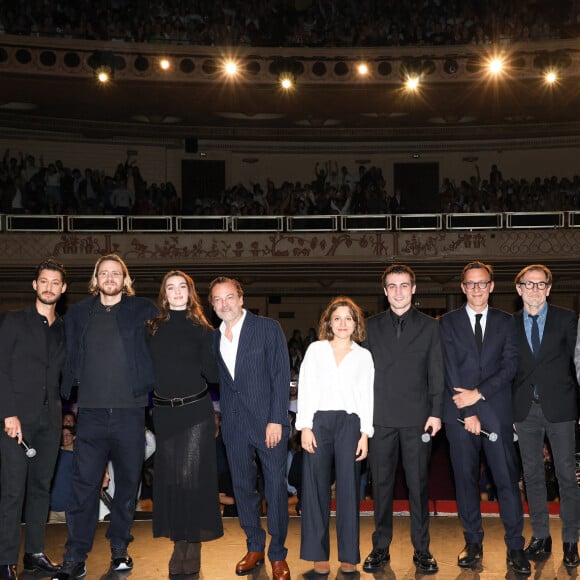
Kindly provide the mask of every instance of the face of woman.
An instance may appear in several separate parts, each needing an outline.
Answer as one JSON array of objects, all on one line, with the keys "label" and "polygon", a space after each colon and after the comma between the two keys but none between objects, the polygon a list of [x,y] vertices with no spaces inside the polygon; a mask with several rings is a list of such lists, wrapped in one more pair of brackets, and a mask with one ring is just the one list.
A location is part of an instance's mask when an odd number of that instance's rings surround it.
[{"label": "face of woman", "polygon": [[165,291],[167,301],[171,310],[185,310],[187,307],[189,295],[189,290],[185,279],[180,276],[172,276],[166,280]]},{"label": "face of woman", "polygon": [[334,310],[331,316],[330,323],[334,337],[341,339],[350,338],[354,331],[356,323],[350,309],[345,306],[340,306]]}]

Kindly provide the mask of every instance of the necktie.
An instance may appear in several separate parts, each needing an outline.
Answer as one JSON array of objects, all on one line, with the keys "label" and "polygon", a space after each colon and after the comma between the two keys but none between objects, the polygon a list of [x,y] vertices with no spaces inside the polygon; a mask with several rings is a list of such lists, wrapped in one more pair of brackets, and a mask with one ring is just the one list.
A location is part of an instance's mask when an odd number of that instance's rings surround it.
[{"label": "necktie", "polygon": [[401,317],[397,317],[396,322],[397,322],[396,329],[396,335],[397,339],[400,338],[402,332],[403,326],[403,320]]},{"label": "necktie", "polygon": [[535,356],[538,356],[539,351],[541,343],[540,342],[540,338],[538,320],[538,315],[528,315],[532,319],[531,336],[531,344],[532,350]]},{"label": "necktie", "polygon": [[481,352],[483,343],[483,333],[481,323],[482,314],[476,314],[475,317],[475,331],[474,329],[476,344],[479,352]]}]

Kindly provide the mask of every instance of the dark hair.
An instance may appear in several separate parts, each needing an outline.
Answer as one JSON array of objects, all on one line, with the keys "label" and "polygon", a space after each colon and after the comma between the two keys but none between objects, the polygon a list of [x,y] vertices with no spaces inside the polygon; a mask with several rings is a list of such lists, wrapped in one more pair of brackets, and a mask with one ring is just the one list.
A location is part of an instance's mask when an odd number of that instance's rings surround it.
[{"label": "dark hair", "polygon": [[542,264],[533,264],[525,267],[516,275],[515,280],[516,285],[520,282],[524,275],[531,271],[538,271],[543,272],[546,277],[547,283],[550,287],[552,284],[552,274],[549,268]]},{"label": "dark hair", "polygon": [[386,280],[388,275],[395,274],[408,274],[410,278],[412,286],[416,286],[416,277],[415,273],[409,266],[402,264],[392,264],[391,266],[387,267],[383,273],[381,278],[382,282],[384,288],[386,288]]},{"label": "dark hair", "polygon": [[38,279],[40,275],[43,270],[50,270],[60,272],[62,278],[62,282],[66,284],[66,271],[64,265],[58,262],[52,258],[47,258],[36,267],[35,272],[35,280],[39,280]]},{"label": "dark hair", "polygon": [[160,312],[159,316],[147,321],[146,325],[151,335],[155,335],[157,331],[159,324],[166,321],[170,318],[170,308],[167,299],[166,288],[167,280],[174,276],[182,277],[188,286],[188,299],[186,308],[187,312],[186,317],[194,323],[209,329],[213,328],[206,318],[198,295],[196,291],[193,279],[182,271],[178,270],[171,270],[166,274],[162,280],[157,302]]},{"label": "dark hair", "polygon": [[488,272],[491,282],[494,278],[494,272],[493,268],[490,264],[486,264],[480,261],[472,261],[463,268],[461,280],[463,284],[465,278],[465,274],[470,270],[477,269],[482,269]]},{"label": "dark hair", "polygon": [[328,305],[322,315],[319,322],[318,337],[321,340],[333,340],[334,336],[331,326],[331,318],[334,311],[341,307],[347,307],[350,311],[355,323],[355,327],[351,339],[357,342],[362,342],[366,337],[365,321],[363,313],[361,309],[351,298],[344,296],[340,296],[333,299]]},{"label": "dark hair", "polygon": [[244,293],[243,289],[239,281],[235,279],[224,276],[219,276],[212,280],[209,286],[208,297],[210,304],[212,303],[212,296],[213,288],[218,285],[223,284],[229,283],[233,285],[236,289],[237,293],[239,297],[243,297]]}]

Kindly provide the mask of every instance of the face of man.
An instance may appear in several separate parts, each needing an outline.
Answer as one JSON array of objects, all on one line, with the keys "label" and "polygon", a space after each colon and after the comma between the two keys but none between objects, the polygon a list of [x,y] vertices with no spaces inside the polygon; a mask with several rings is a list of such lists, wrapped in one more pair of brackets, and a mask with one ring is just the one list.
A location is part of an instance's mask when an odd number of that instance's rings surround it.
[{"label": "face of man", "polygon": [[221,284],[217,284],[213,287],[211,297],[211,302],[215,312],[220,319],[228,324],[232,325],[240,319],[242,315],[243,301],[243,296],[239,296],[236,287],[231,282]]},{"label": "face of man", "polygon": [[[522,299],[525,309],[533,314],[540,311],[546,302],[546,300],[550,293],[551,287],[548,283],[545,273],[540,270],[530,270],[522,277],[516,287],[516,291]],[[544,283],[546,286],[542,289],[538,288],[538,283]],[[531,288],[526,288],[526,283],[534,286]]]},{"label": "face of man", "polygon": [[386,278],[384,291],[393,312],[399,316],[403,314],[411,308],[413,296],[416,290],[416,285],[413,285],[409,274],[405,273],[391,273]]},{"label": "face of man", "polygon": [[123,290],[124,280],[123,268],[119,263],[113,260],[104,260],[99,266],[97,273],[97,286],[101,294],[105,296],[114,297],[121,295]]},{"label": "face of man", "polygon": [[36,293],[38,302],[47,305],[52,305],[57,303],[61,296],[66,290],[66,283],[63,283],[62,275],[59,271],[47,269],[43,269],[40,273],[37,279],[33,281],[32,286]]},{"label": "face of man", "polygon": [[476,312],[482,312],[488,306],[489,296],[493,291],[495,285],[486,269],[480,268],[475,268],[466,271],[461,285],[463,293],[467,296],[467,303],[472,310]]}]

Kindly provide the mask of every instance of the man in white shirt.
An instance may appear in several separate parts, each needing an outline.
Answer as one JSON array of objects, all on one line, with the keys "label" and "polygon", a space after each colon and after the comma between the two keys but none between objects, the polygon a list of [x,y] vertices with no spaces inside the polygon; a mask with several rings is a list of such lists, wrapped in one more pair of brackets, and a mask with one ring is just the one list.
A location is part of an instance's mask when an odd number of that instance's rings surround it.
[{"label": "man in white shirt", "polygon": [[262,465],[268,509],[268,531],[272,535],[267,555],[272,564],[273,580],[290,580],[290,572],[286,560],[287,550],[285,546],[288,522],[287,491],[285,473],[289,429],[288,410],[290,375],[289,357],[285,337],[279,324],[271,319],[254,315],[243,308],[243,290],[238,280],[219,276],[210,283],[209,300],[217,315],[223,321],[214,337],[214,351],[218,364],[220,379],[220,404],[222,415],[222,433],[228,456],[240,522],[247,537],[247,553],[236,565],[236,575],[248,575],[264,561],[266,535],[260,523],[260,499],[256,489],[257,473],[256,456]]}]

